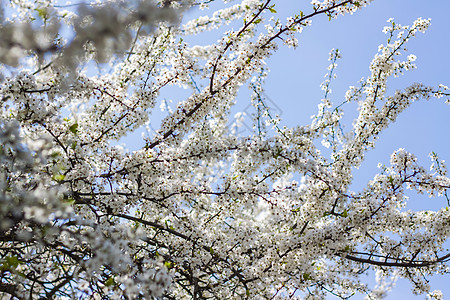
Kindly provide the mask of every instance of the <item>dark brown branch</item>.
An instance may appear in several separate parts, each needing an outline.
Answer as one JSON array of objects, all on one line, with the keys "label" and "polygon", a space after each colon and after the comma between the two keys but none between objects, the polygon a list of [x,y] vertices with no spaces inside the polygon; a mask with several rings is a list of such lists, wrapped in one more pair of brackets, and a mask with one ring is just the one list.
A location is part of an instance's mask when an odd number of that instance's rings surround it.
[{"label": "dark brown branch", "polygon": [[415,268],[419,268],[428,267],[434,265],[438,263],[444,262],[450,258],[450,253],[447,254],[432,261],[409,261],[403,260],[399,262],[377,261],[372,259],[368,259],[360,257],[353,256],[348,254],[343,257],[356,262],[371,264],[372,265],[390,267],[396,267]]}]

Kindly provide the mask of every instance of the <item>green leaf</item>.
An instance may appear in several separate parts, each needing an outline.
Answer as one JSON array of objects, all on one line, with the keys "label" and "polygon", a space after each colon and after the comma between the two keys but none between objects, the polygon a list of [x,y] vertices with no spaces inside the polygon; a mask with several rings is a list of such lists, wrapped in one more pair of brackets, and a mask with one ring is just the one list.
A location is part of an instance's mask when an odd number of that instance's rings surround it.
[{"label": "green leaf", "polygon": [[16,268],[20,263],[19,258],[18,260],[17,256],[14,256],[10,257],[6,257],[5,259],[8,264],[13,267]]},{"label": "green leaf", "polygon": [[302,276],[304,280],[311,280],[311,278],[310,273],[303,273],[303,275]]},{"label": "green leaf", "polygon": [[78,123],[76,123],[72,124],[69,128],[69,131],[73,133],[73,134],[77,134],[78,132]]},{"label": "green leaf", "polygon": [[276,153],[273,153],[273,157],[276,159],[279,157],[282,152],[282,149],[281,148],[277,148],[276,151]]},{"label": "green leaf", "polygon": [[6,270],[10,271],[14,271],[18,266],[21,262],[17,257],[18,256],[7,256],[9,257],[5,257],[4,260],[0,266],[0,270],[2,271],[6,271]]},{"label": "green leaf", "polygon": [[277,13],[277,12],[274,8],[270,7],[268,8],[271,13]]},{"label": "green leaf", "polygon": [[63,201],[68,204],[70,205],[74,203],[75,201],[75,199],[71,197],[66,197],[68,198],[64,198]]},{"label": "green leaf", "polygon": [[347,217],[348,215],[348,214],[347,210],[344,210],[341,215],[343,217]]},{"label": "green leaf", "polygon": [[59,182],[60,181],[64,180],[65,176],[64,174],[56,174],[52,176],[52,179]]},{"label": "green leaf", "polygon": [[52,158],[56,158],[60,156],[62,154],[60,152],[56,151],[57,152],[53,152],[51,155]]},{"label": "green leaf", "polygon": [[111,286],[115,284],[114,278],[112,276],[108,278],[105,282],[105,286]]},{"label": "green leaf", "polygon": [[46,8],[45,7],[43,8],[36,8],[35,11],[37,11],[39,17],[43,19],[44,20],[48,19],[48,12]]}]

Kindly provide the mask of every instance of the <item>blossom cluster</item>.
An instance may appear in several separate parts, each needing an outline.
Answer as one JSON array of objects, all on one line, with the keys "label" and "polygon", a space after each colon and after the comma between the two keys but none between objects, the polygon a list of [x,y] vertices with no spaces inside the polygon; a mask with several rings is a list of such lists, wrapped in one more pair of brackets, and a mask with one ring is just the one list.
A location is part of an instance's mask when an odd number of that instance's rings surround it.
[{"label": "blossom cluster", "polygon": [[[37,1],[33,4],[28,1],[11,2],[13,8],[17,6],[22,19],[17,20],[1,18],[0,31],[2,38],[0,44],[0,63],[17,67],[20,59],[26,56],[29,51],[34,52],[42,63],[46,53],[59,53],[61,57],[54,62],[61,67],[73,69],[86,57],[84,47],[91,45],[95,53],[95,59],[100,62],[105,62],[113,54],[121,54],[130,48],[133,38],[131,29],[139,28],[136,34],[144,32],[148,34],[161,22],[167,22],[173,24],[178,23],[181,9],[168,6],[159,7],[154,1],[148,0],[132,1],[127,8],[121,1],[109,1],[103,5],[88,5],[80,2],[76,14],[69,10],[57,11],[52,1]],[[73,30],[73,36],[70,42],[64,43],[62,35],[64,31]],[[38,27],[30,21],[36,19],[35,13],[44,25]],[[0,4],[0,10],[4,11],[4,4]]]}]

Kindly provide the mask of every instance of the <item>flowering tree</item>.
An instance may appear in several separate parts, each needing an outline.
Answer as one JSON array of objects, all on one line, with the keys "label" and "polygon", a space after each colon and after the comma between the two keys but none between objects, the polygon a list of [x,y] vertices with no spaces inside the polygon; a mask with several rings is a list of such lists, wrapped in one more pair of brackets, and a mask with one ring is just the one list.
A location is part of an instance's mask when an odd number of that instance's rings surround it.
[{"label": "flowering tree", "polygon": [[[391,165],[380,167],[380,171],[361,192],[351,190],[352,172],[360,165],[366,152],[373,148],[379,134],[393,122],[399,114],[416,100],[449,95],[447,86],[428,87],[418,83],[392,93],[387,93],[387,80],[415,67],[413,55],[398,61],[407,41],[428,28],[429,20],[419,19],[410,26],[402,26],[391,20],[384,30],[389,39],[381,46],[370,65],[370,74],[347,92],[342,103],[335,105],[328,99],[329,85],[340,52],[331,51],[330,74],[322,86],[326,94],[310,125],[291,128],[282,127],[262,99],[267,69],[265,62],[280,46],[295,47],[303,29],[317,16],[326,15],[331,19],[355,12],[372,2],[367,0],[316,0],[284,21],[278,19],[274,0],[225,1],[214,14],[181,22],[185,10],[217,4],[218,0],[174,1],[111,1],[101,4],[68,4],[47,0],[1,3],[0,58],[2,65],[0,131],[0,296],[15,299],[116,299],[225,299],[324,298],[328,293],[345,298],[359,292],[374,300],[383,297],[397,277],[409,278],[415,293],[428,293],[429,297],[442,298],[440,291],[431,292],[426,277],[438,273],[447,273],[450,256],[444,245],[450,233],[450,212],[445,201],[440,211],[408,211],[405,193],[410,190],[433,197],[446,196],[450,183],[444,163],[433,153],[431,172],[418,165],[414,155],[400,149],[391,155]],[[168,111],[158,130],[143,136],[142,147],[132,152],[117,145],[119,140],[149,124],[149,115],[160,101],[162,91],[178,87],[190,88],[192,94]],[[229,126],[230,110],[244,84],[252,89],[251,103],[255,108],[253,131],[244,136]],[[225,28],[233,21],[239,28],[225,32],[217,43],[205,46],[190,45],[189,37],[212,29]],[[359,115],[348,132],[341,127],[344,103],[358,102]],[[379,284],[371,290],[360,278],[369,270],[375,270]]]}]

